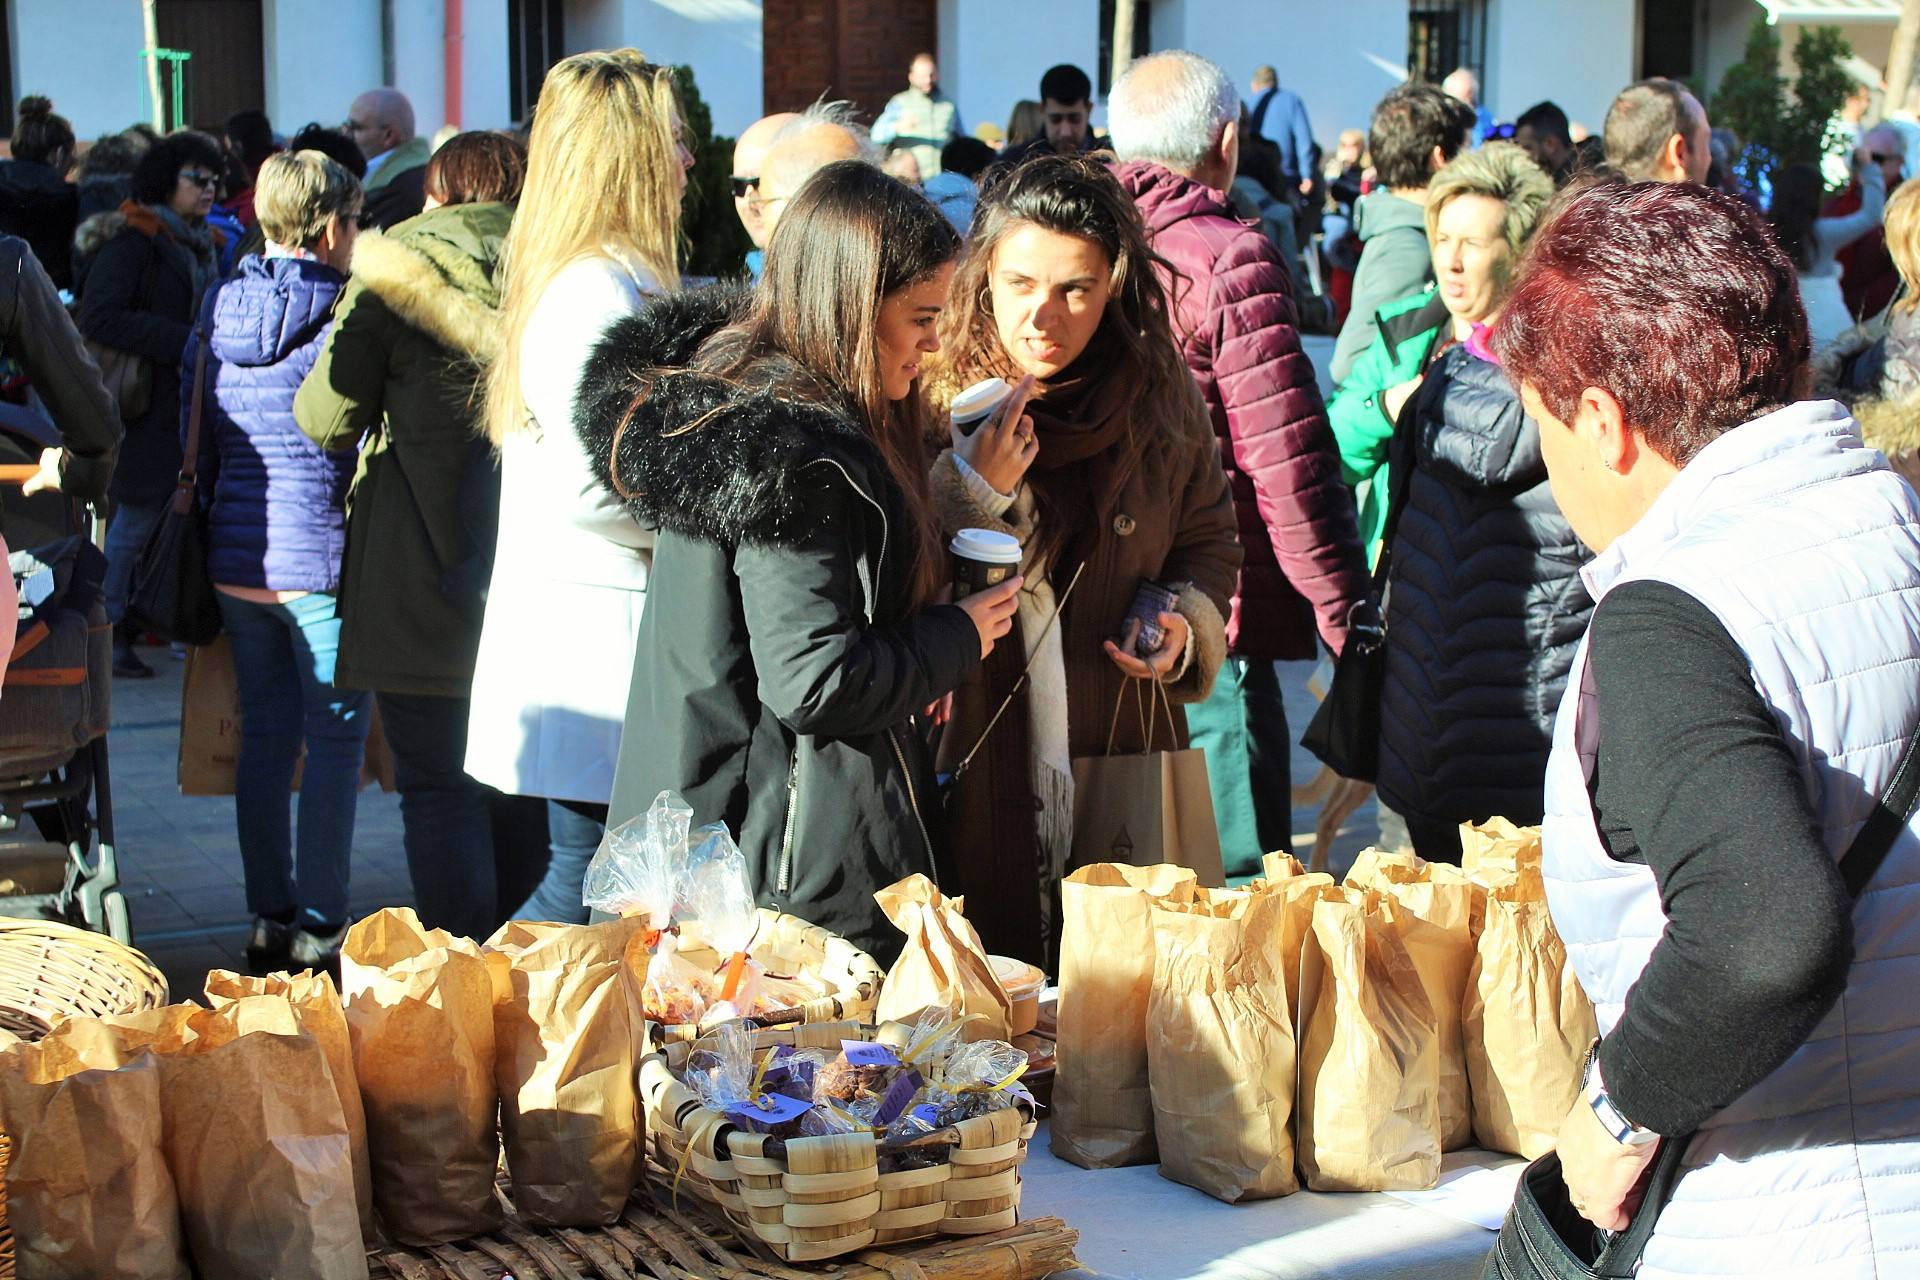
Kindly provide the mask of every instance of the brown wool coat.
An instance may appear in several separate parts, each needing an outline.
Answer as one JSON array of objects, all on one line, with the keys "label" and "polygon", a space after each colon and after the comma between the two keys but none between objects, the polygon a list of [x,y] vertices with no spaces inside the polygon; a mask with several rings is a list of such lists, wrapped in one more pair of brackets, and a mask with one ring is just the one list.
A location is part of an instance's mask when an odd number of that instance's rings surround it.
[{"label": "brown wool coat", "polygon": [[[1141,580],[1189,583],[1178,608],[1191,626],[1191,656],[1179,678],[1167,686],[1179,746],[1188,745],[1183,704],[1205,700],[1226,657],[1226,621],[1241,562],[1233,501],[1198,395],[1171,460],[1146,459],[1129,477],[1101,540],[1061,619],[1072,756],[1105,756],[1125,678],[1101,647],[1104,639],[1115,638]],[[1004,910],[1004,900],[1027,901],[1037,896],[1036,799],[1029,784],[994,786],[993,754],[1004,731],[996,726],[955,788],[949,802],[950,854],[946,891],[968,895],[968,914],[991,951],[1045,963],[1022,912]],[[1032,527],[993,518],[972,500],[948,450],[934,463],[933,497],[946,533],[970,526],[1010,533],[1030,547]],[[952,718],[942,738],[940,767],[944,771],[978,741],[999,703],[986,695],[985,677],[978,672],[955,692]],[[1138,753],[1148,746],[1130,699],[1112,740],[1115,754]],[[988,662],[1016,675],[1024,664],[1024,646],[1015,635],[1002,641]],[[1055,593],[1065,593],[1073,565],[1054,574]],[[1016,699],[1006,717],[1026,717],[1025,699]],[[1002,770],[999,776],[1029,778],[1031,769]],[[1164,715],[1155,749],[1168,749]]]}]

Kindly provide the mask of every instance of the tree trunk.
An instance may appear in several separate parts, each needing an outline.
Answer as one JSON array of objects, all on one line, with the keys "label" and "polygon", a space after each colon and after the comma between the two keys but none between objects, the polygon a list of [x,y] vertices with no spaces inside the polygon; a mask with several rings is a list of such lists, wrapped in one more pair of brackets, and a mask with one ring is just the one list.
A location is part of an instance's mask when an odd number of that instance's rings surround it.
[{"label": "tree trunk", "polygon": [[[1111,82],[1116,87],[1130,65],[1134,41],[1136,9],[1134,0],[1115,0],[1112,34]],[[1920,5],[1920,0],[1908,0],[1909,5]]]},{"label": "tree trunk", "polygon": [[157,29],[157,0],[141,0],[145,49],[146,72],[152,124],[155,129],[163,134],[169,131],[166,103],[162,95],[162,76],[157,51],[159,44]]},{"label": "tree trunk", "polygon": [[1920,0],[1903,0],[1901,14],[1896,27],[1886,73],[1887,83],[1885,110],[1888,114],[1906,107],[1914,72],[1917,46],[1920,42]]}]

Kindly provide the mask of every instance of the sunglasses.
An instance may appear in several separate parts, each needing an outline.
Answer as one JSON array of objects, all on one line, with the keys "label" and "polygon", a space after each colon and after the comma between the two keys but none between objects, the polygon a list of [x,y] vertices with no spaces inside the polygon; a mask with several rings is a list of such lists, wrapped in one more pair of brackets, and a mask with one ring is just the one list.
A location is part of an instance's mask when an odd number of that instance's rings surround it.
[{"label": "sunglasses", "polygon": [[1904,156],[1892,154],[1874,153],[1870,153],[1869,157],[1872,162],[1876,164],[1883,164],[1894,161],[1904,161]]},{"label": "sunglasses", "polygon": [[219,176],[215,174],[184,170],[177,175],[182,180],[204,189],[214,186],[219,180]]},{"label": "sunglasses", "polygon": [[743,199],[748,197],[750,193],[757,189],[761,180],[758,176],[750,177],[730,176],[729,180],[732,196],[737,199]]}]

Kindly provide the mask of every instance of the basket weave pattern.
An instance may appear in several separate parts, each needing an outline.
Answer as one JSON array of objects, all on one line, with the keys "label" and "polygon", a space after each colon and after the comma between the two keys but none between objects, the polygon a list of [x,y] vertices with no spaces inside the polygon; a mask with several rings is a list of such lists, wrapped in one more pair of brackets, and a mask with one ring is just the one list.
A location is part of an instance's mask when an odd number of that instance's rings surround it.
[{"label": "basket weave pattern", "polygon": [[[703,1105],[675,1076],[691,1055],[693,1045],[678,1042],[642,1061],[640,1076],[653,1159],[677,1175],[676,1187],[715,1204],[738,1229],[755,1237],[786,1262],[822,1261],[876,1245],[889,1245],[942,1234],[967,1235],[1001,1231],[1016,1225],[1021,1191],[1020,1168],[1036,1123],[1023,1107],[995,1112],[957,1123],[947,1163],[882,1173],[879,1168],[880,1142],[872,1132],[792,1139],[776,1145],[765,1135],[745,1133]],[[855,1023],[825,1023],[757,1031],[755,1050],[781,1045],[837,1051],[843,1038],[904,1044],[906,1028],[896,1025],[880,1029]]]}]

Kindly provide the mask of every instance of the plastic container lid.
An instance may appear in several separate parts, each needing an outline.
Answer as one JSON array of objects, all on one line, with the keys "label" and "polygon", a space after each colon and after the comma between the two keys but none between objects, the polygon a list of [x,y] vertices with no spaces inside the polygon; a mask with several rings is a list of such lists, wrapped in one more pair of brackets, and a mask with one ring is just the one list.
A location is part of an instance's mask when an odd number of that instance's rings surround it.
[{"label": "plastic container lid", "polygon": [[1035,966],[1011,957],[999,956],[988,956],[996,978],[1010,997],[1017,1000],[1036,996],[1046,984],[1044,972]]},{"label": "plastic container lid", "polygon": [[950,415],[956,424],[970,423],[985,418],[1011,394],[1012,386],[999,377],[990,377],[967,387],[955,397],[950,407]]},{"label": "plastic container lid", "polygon": [[969,528],[957,531],[950,543],[949,551],[963,558],[987,564],[1018,565],[1021,558],[1021,547],[1019,541],[1010,535],[990,530]]}]

